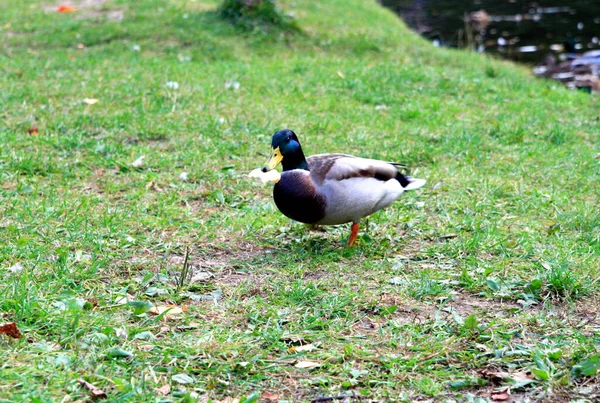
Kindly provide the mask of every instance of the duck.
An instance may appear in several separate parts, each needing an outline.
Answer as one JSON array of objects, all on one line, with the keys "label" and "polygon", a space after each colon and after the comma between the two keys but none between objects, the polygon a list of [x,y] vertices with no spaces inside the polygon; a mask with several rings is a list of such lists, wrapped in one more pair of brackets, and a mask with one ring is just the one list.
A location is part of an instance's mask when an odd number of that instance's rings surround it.
[{"label": "duck", "polygon": [[296,133],[288,129],[276,131],[272,138],[270,155],[261,170],[264,174],[282,165],[282,172],[271,181],[275,183],[273,190],[273,199],[280,212],[290,219],[314,226],[352,223],[347,246],[352,246],[356,244],[360,220],[388,206],[397,199],[406,191],[418,189],[425,185],[425,180],[403,175],[399,170],[400,164],[342,154],[319,154],[306,157]]}]

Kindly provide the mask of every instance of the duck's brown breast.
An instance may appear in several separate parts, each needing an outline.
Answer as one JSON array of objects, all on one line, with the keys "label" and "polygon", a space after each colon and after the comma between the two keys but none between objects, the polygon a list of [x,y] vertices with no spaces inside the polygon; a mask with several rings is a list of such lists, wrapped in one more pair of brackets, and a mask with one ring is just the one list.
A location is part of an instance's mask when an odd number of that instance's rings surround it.
[{"label": "duck's brown breast", "polygon": [[274,187],[273,196],[275,203],[280,211],[286,216],[294,220],[305,223],[312,224],[321,220],[325,215],[326,202],[324,197],[318,193],[310,178],[308,170],[292,170],[283,172],[279,181]]}]

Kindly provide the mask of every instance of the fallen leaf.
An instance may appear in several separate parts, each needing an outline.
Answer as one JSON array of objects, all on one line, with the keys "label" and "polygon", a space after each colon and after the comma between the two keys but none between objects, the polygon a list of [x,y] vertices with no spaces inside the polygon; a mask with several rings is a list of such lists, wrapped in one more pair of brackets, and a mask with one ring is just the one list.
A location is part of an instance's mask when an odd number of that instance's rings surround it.
[{"label": "fallen leaf", "polygon": [[194,283],[197,282],[201,282],[206,281],[215,276],[214,275],[214,274],[210,272],[206,271],[199,271],[201,272],[194,273],[191,279],[190,278],[190,282]]},{"label": "fallen leaf", "polygon": [[142,156],[138,158],[133,162],[131,164],[133,167],[138,168],[142,167],[145,156]]},{"label": "fallen leaf", "polygon": [[126,330],[123,328],[116,328],[115,331],[116,336],[120,339],[126,340],[128,338],[128,334]]},{"label": "fallen leaf", "polygon": [[173,380],[181,384],[189,384],[194,382],[193,378],[186,374],[182,373],[181,373],[173,376],[172,379]]},{"label": "fallen leaf", "polygon": [[149,309],[148,312],[152,314],[159,315],[164,314],[163,318],[167,319],[171,319],[180,315],[186,310],[185,307],[180,307],[173,305],[165,305],[163,306],[156,306]]},{"label": "fallen leaf", "polygon": [[37,135],[39,131],[37,127],[33,126],[31,127],[27,130],[28,134],[33,135]]},{"label": "fallen leaf", "polygon": [[156,347],[152,345],[142,345],[138,347],[140,348],[139,349],[143,351],[150,351],[154,349]]},{"label": "fallen leaf", "polygon": [[120,296],[119,298],[118,296],[114,303],[117,305],[123,305],[128,303],[128,298],[126,297]]},{"label": "fallen leaf", "polygon": [[508,389],[505,389],[505,390],[497,392],[492,392],[491,396],[490,396],[492,400],[497,401],[504,401],[509,399],[510,398],[510,394]]},{"label": "fallen leaf", "polygon": [[18,273],[23,270],[23,267],[21,263],[19,262],[18,262],[12,266],[8,267],[8,270],[12,272],[13,273]]},{"label": "fallen leaf", "polygon": [[520,371],[513,374],[511,374],[510,378],[516,381],[520,381],[533,380],[533,375],[528,373],[524,371]]},{"label": "fallen leaf", "polygon": [[312,361],[300,361],[294,365],[296,366],[294,367],[305,369],[310,369],[318,367],[321,365],[320,363]]},{"label": "fallen leaf", "polygon": [[305,340],[303,338],[301,335],[296,334],[292,334],[288,333],[281,336],[281,340],[290,343],[299,343]]},{"label": "fallen leaf", "polygon": [[90,383],[82,379],[78,379],[77,382],[79,383],[89,391],[92,398],[107,398],[107,394],[102,390],[96,387]]},{"label": "fallen leaf", "polygon": [[511,379],[511,375],[507,372],[498,370],[488,369],[483,369],[479,371],[478,371],[482,378],[487,379],[494,383],[498,384],[507,379]]},{"label": "fallen leaf", "polygon": [[4,334],[12,338],[17,338],[17,339],[22,337],[21,333],[18,328],[16,324],[16,323],[13,322],[11,323],[0,324],[0,335]]},{"label": "fallen leaf", "polygon": [[268,392],[265,392],[261,394],[261,398],[267,400],[271,401],[275,401],[279,399],[279,395]]},{"label": "fallen leaf", "polygon": [[171,391],[171,388],[169,384],[166,384],[155,390],[158,395],[165,396],[169,395]]},{"label": "fallen leaf", "polygon": [[71,13],[76,11],[77,10],[76,8],[71,6],[62,5],[57,8],[57,12],[62,13]]},{"label": "fallen leaf", "polygon": [[82,100],[84,101],[83,102],[88,105],[92,105],[98,103],[99,101],[98,99],[90,98],[86,98]]},{"label": "fallen leaf", "polygon": [[338,71],[337,74],[340,78],[345,79],[345,75],[340,71]]},{"label": "fallen leaf", "polygon": [[305,344],[307,345],[295,346],[290,347],[290,350],[292,350],[296,352],[304,352],[311,351],[317,349],[317,348],[315,345],[311,344]]}]

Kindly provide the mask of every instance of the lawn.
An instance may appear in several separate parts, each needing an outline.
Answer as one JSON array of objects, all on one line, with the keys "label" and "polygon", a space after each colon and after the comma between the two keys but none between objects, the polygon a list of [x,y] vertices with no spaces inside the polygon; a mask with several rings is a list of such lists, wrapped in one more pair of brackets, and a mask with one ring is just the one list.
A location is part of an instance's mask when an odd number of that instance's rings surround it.
[{"label": "lawn", "polygon": [[[57,13],[58,3],[0,0],[0,295],[0,322],[16,322],[23,338],[0,337],[0,402],[74,402],[107,396],[107,401],[343,401],[326,397],[355,396],[346,401],[488,400],[595,401],[600,398],[600,291],[600,180],[600,99],[534,78],[528,69],[477,54],[437,48],[410,32],[395,15],[370,0],[277,1],[283,12],[292,14],[299,33],[239,29],[218,18],[218,0],[85,0],[74,13]],[[284,217],[273,205],[270,188],[250,180],[245,174],[265,163],[272,134],[283,127],[296,131],[307,154],[338,152],[405,163],[411,175],[428,180],[426,188],[410,193],[363,224],[356,248],[346,248],[349,225],[313,231]]]}]

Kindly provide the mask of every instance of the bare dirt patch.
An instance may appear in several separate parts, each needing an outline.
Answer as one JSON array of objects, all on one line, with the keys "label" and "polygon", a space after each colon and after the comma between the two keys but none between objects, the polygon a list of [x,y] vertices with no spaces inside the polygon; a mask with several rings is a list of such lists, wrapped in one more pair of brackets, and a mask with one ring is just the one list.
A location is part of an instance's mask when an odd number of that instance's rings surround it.
[{"label": "bare dirt patch", "polygon": [[[244,284],[248,284],[248,296],[259,295],[266,295],[264,276],[243,270],[246,266],[265,253],[261,248],[247,242],[230,243],[227,248],[213,248],[208,251],[191,251],[188,257],[189,277],[191,283],[208,282],[218,289],[222,289],[226,296],[231,294],[230,290]],[[168,259],[170,267],[183,267],[185,256],[181,255],[171,255]]]},{"label": "bare dirt patch", "polygon": [[[523,309],[523,307],[514,301],[510,300],[500,299],[484,298],[464,293],[458,293],[453,296],[452,301],[445,305],[461,316],[465,317],[476,314],[486,317],[511,317],[515,311],[519,311]],[[532,306],[526,309],[536,313],[540,308],[536,306]]]}]

